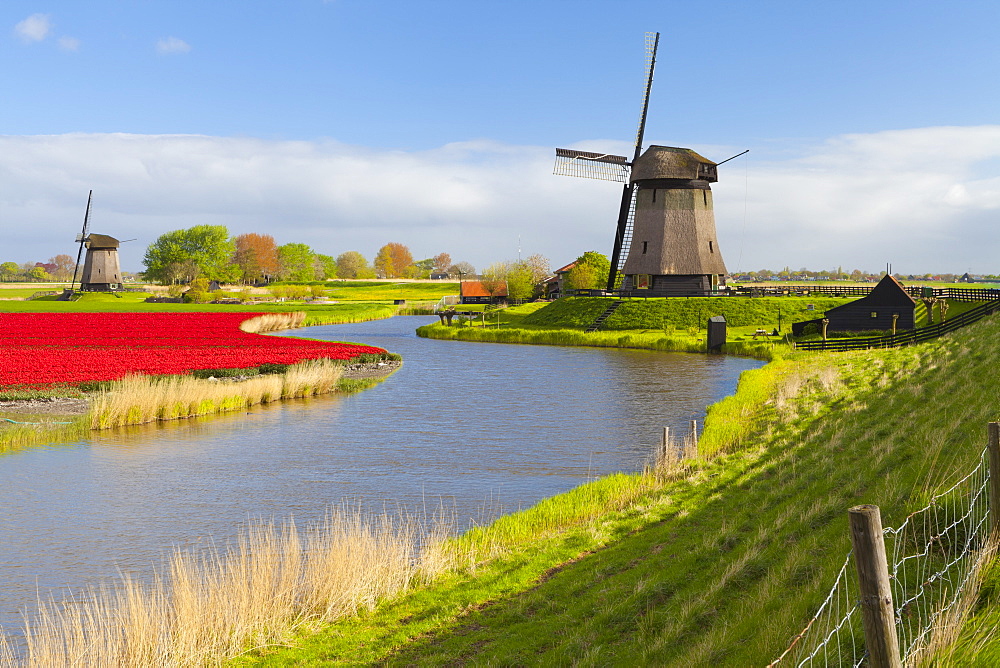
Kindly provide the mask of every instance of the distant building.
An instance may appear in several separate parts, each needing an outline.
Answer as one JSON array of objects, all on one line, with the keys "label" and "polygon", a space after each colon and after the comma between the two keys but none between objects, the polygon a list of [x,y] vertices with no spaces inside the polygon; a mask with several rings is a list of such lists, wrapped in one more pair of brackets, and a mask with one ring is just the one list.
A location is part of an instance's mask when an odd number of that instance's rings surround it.
[{"label": "distant building", "polygon": [[463,281],[460,285],[460,300],[462,304],[494,304],[506,300],[507,294],[507,288],[505,284],[492,294],[484,287],[480,281]]}]

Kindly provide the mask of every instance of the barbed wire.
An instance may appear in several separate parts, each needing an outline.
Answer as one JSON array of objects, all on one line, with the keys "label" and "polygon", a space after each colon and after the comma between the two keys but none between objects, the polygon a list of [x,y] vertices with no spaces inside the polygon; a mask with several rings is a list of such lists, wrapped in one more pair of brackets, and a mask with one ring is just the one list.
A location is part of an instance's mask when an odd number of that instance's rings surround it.
[{"label": "barbed wire", "polygon": [[[988,494],[989,469],[984,448],[978,466],[946,490],[932,496],[926,506],[910,514],[899,527],[882,530],[888,543],[886,553],[892,555],[889,574],[895,606],[895,618],[902,662],[922,651],[941,627],[938,621],[958,603],[977,565],[981,551],[987,548],[990,530]],[[860,613],[860,593],[852,565],[852,550],[847,555],[827,596],[814,615],[781,655],[767,667],[772,668],[788,660],[784,665],[806,666],[817,665],[862,665],[867,657]]]}]

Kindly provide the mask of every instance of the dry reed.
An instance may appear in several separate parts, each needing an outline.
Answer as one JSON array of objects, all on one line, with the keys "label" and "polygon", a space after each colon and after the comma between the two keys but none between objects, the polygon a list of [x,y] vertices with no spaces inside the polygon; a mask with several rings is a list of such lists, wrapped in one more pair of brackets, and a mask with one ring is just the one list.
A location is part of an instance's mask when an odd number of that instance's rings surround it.
[{"label": "dry reed", "polygon": [[323,521],[308,526],[301,536],[291,520],[278,526],[268,521],[252,521],[228,549],[197,552],[179,551],[171,557],[168,576],[155,575],[149,583],[140,583],[124,574],[114,586],[87,591],[84,595],[57,603],[52,600],[40,604],[38,612],[26,620],[23,656],[15,658],[10,639],[0,638],[0,666],[151,666],[216,665],[251,648],[285,642],[304,624],[330,622],[373,607],[381,600],[398,595],[415,583],[437,574],[425,570],[428,555],[435,564],[442,536],[450,534],[451,526],[429,530],[410,517],[372,516],[357,508],[346,506],[329,511]]},{"label": "dry reed", "polygon": [[270,402],[278,399],[300,397],[326,393],[334,390],[342,372],[342,366],[333,360],[317,359],[293,365],[283,374],[253,376],[243,381],[235,382],[180,376],[153,378],[145,376],[130,376],[112,383],[108,389],[100,391],[92,400],[91,413],[91,425],[94,430],[238,410],[257,404]]},{"label": "dry reed", "polygon": [[294,312],[268,313],[248,319],[240,325],[240,329],[249,333],[262,333],[297,328],[302,326],[306,319],[306,314],[303,310]]}]

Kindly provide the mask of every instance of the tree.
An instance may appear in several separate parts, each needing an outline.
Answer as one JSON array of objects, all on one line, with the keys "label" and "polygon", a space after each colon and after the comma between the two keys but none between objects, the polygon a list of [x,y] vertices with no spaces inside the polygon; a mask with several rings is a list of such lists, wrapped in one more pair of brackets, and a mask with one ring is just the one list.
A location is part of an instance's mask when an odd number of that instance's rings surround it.
[{"label": "tree", "polygon": [[289,243],[278,247],[279,275],[283,280],[306,281],[315,280],[316,276],[314,265],[315,252],[307,245],[300,243]]},{"label": "tree", "polygon": [[405,269],[404,274],[409,278],[429,278],[434,266],[434,258],[429,258],[415,262]]},{"label": "tree", "polygon": [[320,254],[316,254],[314,258],[314,270],[317,278],[324,279],[331,279],[336,277],[337,273],[337,266],[336,261],[332,256]]},{"label": "tree", "polygon": [[474,266],[467,262],[462,261],[451,265],[448,269],[448,273],[462,277],[469,277],[475,275],[476,271]]},{"label": "tree", "polygon": [[602,289],[606,286],[610,269],[610,263],[607,257],[595,251],[588,251],[576,259],[573,267],[567,274],[566,283],[567,289]]},{"label": "tree", "polygon": [[39,281],[46,281],[51,279],[51,276],[46,272],[45,268],[38,266],[34,266],[28,271],[28,275],[32,280]]},{"label": "tree", "polygon": [[436,273],[446,273],[451,265],[452,263],[450,254],[443,252],[433,257],[433,271]]},{"label": "tree", "polygon": [[196,266],[199,274],[210,280],[230,282],[238,278],[241,269],[230,262],[236,249],[225,226],[205,225],[198,225],[185,230],[176,230],[162,235],[147,248],[144,258],[146,280],[168,283],[172,281],[168,268],[173,262],[180,266],[189,261]]},{"label": "tree", "polygon": [[240,267],[241,277],[244,282],[254,282],[261,278],[266,278],[276,274],[278,269],[278,257],[277,246],[272,236],[252,233],[235,236],[234,241],[235,250],[232,261]]},{"label": "tree", "polygon": [[14,262],[8,262],[10,261],[0,264],[0,279],[5,280],[9,280],[20,274],[20,267]]},{"label": "tree", "polygon": [[55,269],[51,272],[56,279],[62,281],[71,280],[77,265],[74,260],[70,255],[64,254],[59,254],[49,259],[49,264],[55,265]]},{"label": "tree", "polygon": [[523,261],[524,266],[531,272],[531,280],[533,285],[540,283],[550,275],[550,260],[541,254],[533,254]]},{"label": "tree", "polygon": [[402,244],[394,242],[390,242],[379,249],[374,262],[376,271],[382,276],[386,278],[395,278],[403,276],[407,267],[413,264],[413,259],[408,247]]},{"label": "tree", "polygon": [[483,271],[480,277],[480,283],[485,291],[492,297],[496,297],[502,295],[507,284],[507,277],[510,270],[510,265],[505,262],[498,262],[490,265]]},{"label": "tree", "polygon": [[337,268],[336,273],[336,277],[344,279],[350,279],[369,278],[374,277],[374,273],[363,255],[356,251],[348,251],[339,255],[336,259]]},{"label": "tree", "polygon": [[521,261],[510,266],[507,273],[506,280],[508,297],[513,300],[522,301],[530,298],[534,295],[536,282],[531,268],[526,261]]}]

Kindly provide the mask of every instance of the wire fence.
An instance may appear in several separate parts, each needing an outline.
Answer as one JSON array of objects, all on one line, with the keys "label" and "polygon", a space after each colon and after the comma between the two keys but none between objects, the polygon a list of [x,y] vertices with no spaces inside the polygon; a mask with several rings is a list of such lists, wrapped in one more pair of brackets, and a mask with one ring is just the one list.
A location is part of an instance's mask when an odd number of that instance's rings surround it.
[{"label": "wire fence", "polygon": [[[958,605],[989,544],[991,528],[989,509],[990,471],[988,449],[984,449],[977,467],[948,489],[932,496],[926,506],[908,516],[899,527],[883,529],[900,657],[904,664],[911,663],[932,645],[936,636],[947,631],[948,614]],[[852,550],[847,555],[827,596],[813,617],[779,657],[768,666],[864,666],[868,660],[862,616],[861,595]]]}]

